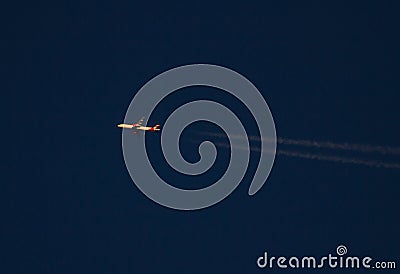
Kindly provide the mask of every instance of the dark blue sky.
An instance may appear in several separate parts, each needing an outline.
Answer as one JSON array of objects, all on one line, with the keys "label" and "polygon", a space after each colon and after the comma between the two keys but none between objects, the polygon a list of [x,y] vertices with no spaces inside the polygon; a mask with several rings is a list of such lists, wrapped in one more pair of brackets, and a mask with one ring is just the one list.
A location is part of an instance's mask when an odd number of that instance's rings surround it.
[{"label": "dark blue sky", "polygon": [[[2,165],[5,170],[1,185],[2,229],[0,273],[257,273],[256,258],[266,251],[279,255],[310,255],[321,256],[334,251],[339,244],[345,244],[351,254],[369,255],[379,259],[394,260],[399,258],[400,230],[399,212],[400,171],[292,158],[278,156],[267,184],[253,197],[246,196],[252,172],[226,200],[208,209],[192,212],[182,212],[162,207],[145,197],[132,183],[122,158],[121,133],[115,125],[122,122],[127,107],[137,90],[157,74],[176,66],[195,63],[210,63],[224,66],[239,72],[255,84],[268,103],[274,117],[278,136],[283,137],[378,145],[399,146],[400,54],[398,3],[394,1],[349,3],[345,1],[323,2],[280,1],[276,3],[164,3],[134,4],[130,0],[120,3],[100,1],[80,3],[64,2],[30,2],[5,5],[1,19],[1,83],[6,121],[3,131],[6,157]],[[178,105],[196,93],[188,88],[185,95],[170,98],[164,107]],[[194,146],[186,144],[182,153],[195,160]],[[167,166],[160,165],[160,174],[175,176]],[[219,98],[221,103],[234,104],[231,98]],[[210,91],[198,89],[204,96]],[[224,172],[217,168],[214,175]]]}]

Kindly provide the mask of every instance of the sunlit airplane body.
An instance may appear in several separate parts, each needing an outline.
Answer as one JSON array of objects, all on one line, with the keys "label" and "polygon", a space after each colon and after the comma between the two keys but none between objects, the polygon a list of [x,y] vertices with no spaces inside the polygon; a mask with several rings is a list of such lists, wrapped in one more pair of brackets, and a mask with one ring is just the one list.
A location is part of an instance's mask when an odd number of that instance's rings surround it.
[{"label": "sunlit airplane body", "polygon": [[[137,123],[131,124],[119,124],[118,127],[123,128],[136,130],[149,131],[158,131],[161,129],[157,127],[161,126],[158,124],[152,127],[147,126],[143,126],[142,124],[144,120],[144,117],[142,117]],[[134,133],[136,133],[135,131]]]}]

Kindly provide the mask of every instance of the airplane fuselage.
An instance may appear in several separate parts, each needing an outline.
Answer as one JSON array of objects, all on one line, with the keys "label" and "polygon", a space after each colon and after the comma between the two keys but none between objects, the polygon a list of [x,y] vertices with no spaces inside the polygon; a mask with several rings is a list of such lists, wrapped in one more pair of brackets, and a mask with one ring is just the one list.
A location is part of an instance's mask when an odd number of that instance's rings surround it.
[{"label": "airplane fuselage", "polygon": [[160,125],[157,125],[153,127],[149,127],[136,124],[119,124],[118,127],[128,129],[140,130],[147,131],[158,131],[161,129],[157,127]]},{"label": "airplane fuselage", "polygon": [[151,127],[140,126],[135,128],[139,130],[150,131],[157,131],[161,130],[159,128]]},{"label": "airplane fuselage", "polygon": [[123,128],[131,129],[135,127],[133,125],[125,124],[119,124],[118,127]]}]

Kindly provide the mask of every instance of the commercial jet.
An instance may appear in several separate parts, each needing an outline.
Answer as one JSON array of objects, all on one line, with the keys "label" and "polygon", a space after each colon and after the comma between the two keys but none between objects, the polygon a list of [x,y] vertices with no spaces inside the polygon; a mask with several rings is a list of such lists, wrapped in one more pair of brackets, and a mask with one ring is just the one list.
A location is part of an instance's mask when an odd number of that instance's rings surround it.
[{"label": "commercial jet", "polygon": [[[142,124],[144,120],[145,117],[142,117],[137,123],[131,124],[119,124],[118,127],[123,128],[136,130],[149,131],[158,131],[161,129],[157,127],[161,126],[158,124],[152,127],[150,126],[143,126]],[[136,133],[135,131],[134,133]]]}]

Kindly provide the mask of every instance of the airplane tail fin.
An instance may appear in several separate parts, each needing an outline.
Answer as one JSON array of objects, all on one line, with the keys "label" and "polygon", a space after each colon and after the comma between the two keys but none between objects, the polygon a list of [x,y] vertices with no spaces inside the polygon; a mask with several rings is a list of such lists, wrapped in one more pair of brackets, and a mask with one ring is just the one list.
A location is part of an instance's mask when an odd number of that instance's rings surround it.
[{"label": "airplane tail fin", "polygon": [[161,125],[158,124],[153,127],[152,128],[153,131],[160,130],[158,127]]}]

